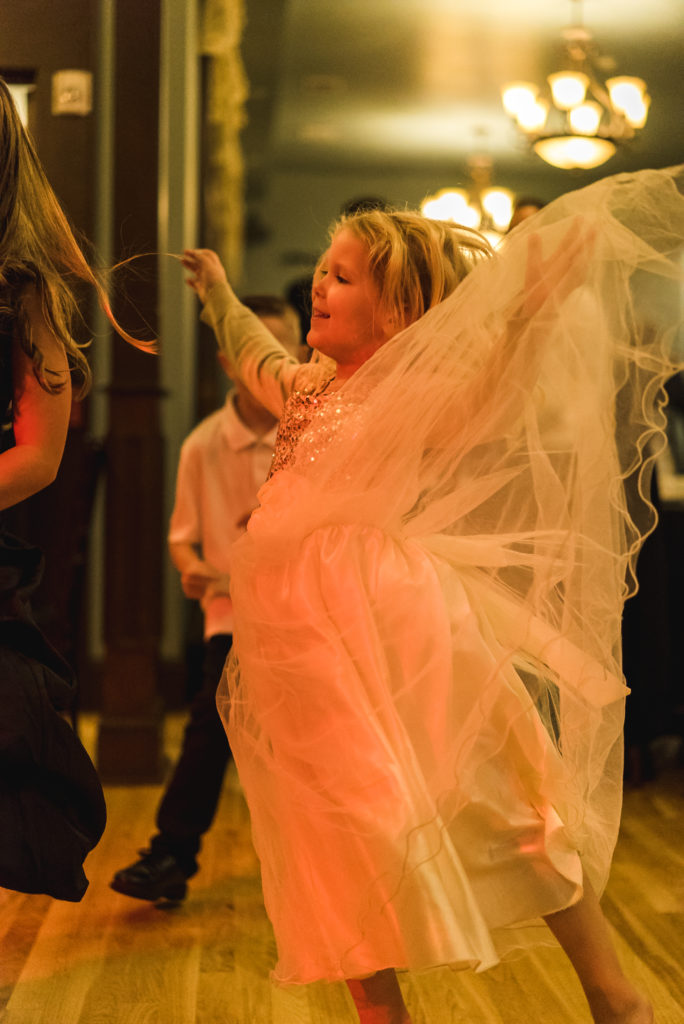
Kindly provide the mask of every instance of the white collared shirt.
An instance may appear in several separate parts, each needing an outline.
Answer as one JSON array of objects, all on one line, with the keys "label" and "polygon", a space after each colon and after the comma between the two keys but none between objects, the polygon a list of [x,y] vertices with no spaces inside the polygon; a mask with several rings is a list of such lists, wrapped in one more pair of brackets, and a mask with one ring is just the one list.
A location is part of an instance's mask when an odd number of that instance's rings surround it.
[{"label": "white collared shirt", "polygon": [[[258,436],[238,417],[232,391],[222,408],[207,417],[187,436],[181,448],[177,473],[175,503],[170,522],[168,538],[171,543],[189,543],[198,548],[203,559],[220,572],[230,574],[232,544],[244,531],[246,520],[257,504],[256,493],[265,480],[271,465],[277,426],[273,426],[264,436]],[[204,608],[204,638],[220,633],[233,633],[232,603],[228,597],[215,597]]]}]

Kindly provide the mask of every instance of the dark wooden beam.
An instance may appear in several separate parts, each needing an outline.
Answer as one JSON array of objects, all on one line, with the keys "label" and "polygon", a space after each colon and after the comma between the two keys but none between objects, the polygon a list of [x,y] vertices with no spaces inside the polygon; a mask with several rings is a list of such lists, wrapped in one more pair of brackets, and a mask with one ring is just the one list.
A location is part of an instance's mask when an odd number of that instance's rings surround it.
[{"label": "dark wooden beam", "polygon": [[[102,685],[102,713],[97,746],[97,765],[103,780],[110,782],[141,782],[158,780],[162,773],[162,712],[159,694],[159,643],[161,631],[161,588],[165,527],[163,520],[163,444],[160,429],[159,363],[157,357],[138,351],[115,337],[112,346],[106,485],[105,658]],[[159,110],[160,0],[118,0],[116,8],[114,164],[114,260],[158,251],[157,216]],[[116,315],[127,328],[142,335],[157,334],[157,268],[154,256],[134,262],[133,272],[116,276],[121,285],[112,305]]]}]

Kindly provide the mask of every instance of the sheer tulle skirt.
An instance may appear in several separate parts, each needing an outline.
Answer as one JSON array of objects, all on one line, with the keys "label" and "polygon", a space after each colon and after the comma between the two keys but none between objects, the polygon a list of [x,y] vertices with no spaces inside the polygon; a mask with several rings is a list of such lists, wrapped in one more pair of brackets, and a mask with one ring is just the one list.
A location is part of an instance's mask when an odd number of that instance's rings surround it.
[{"label": "sheer tulle skirt", "polygon": [[617,833],[621,801],[621,735],[625,692],[620,663],[620,622],[642,540],[655,523],[648,472],[663,437],[663,383],[676,369],[681,306],[684,205],[681,169],[611,178],[554,202],[511,234],[501,255],[474,270],[450,297],[377,351],[313,417],[290,465],[272,476],[232,559],[236,654],[218,695],[252,818],[267,907],[279,947],[277,978],[288,983],[358,976],[386,967],[489,966],[509,950],[548,934],[539,917],[577,901],[585,874],[599,893],[605,884]]},{"label": "sheer tulle skirt", "polygon": [[[230,686],[229,738],[249,801],[255,845],[261,862],[266,907],[274,927],[280,955],[276,976],[285,983],[362,976],[388,966],[422,968],[443,964],[485,969],[512,947],[526,943],[538,929],[514,928],[574,902],[581,895],[582,869],[578,852],[587,841],[584,799],[563,764],[549,699],[541,699],[540,681],[529,667],[526,685],[506,651],[497,645],[480,598],[470,596],[467,578],[416,541],[402,542],[370,527],[339,526],[320,530],[306,539],[294,561],[272,564],[242,575],[234,601],[241,610],[238,657],[222,686],[219,703],[227,714],[225,686]],[[606,853],[612,849],[619,810],[616,803],[612,820],[604,823]]]}]

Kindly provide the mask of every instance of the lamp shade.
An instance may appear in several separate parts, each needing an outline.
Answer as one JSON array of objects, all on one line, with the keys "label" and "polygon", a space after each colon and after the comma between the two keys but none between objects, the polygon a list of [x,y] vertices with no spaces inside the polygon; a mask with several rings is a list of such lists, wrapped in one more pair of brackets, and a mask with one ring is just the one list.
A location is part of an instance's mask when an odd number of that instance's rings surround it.
[{"label": "lamp shade", "polygon": [[608,79],[606,83],[613,107],[624,115],[632,127],[642,128],[646,121],[651,98],[646,94],[646,84],[642,79],[632,76],[621,76]]},{"label": "lamp shade", "polygon": [[572,109],[568,113],[568,121],[573,132],[579,135],[595,135],[598,131],[603,115],[604,111],[600,104],[589,100]]},{"label": "lamp shade", "polygon": [[482,207],[491,220],[497,231],[502,232],[506,230],[510,222],[513,210],[513,195],[510,190],[501,188],[487,188],[480,195]]},{"label": "lamp shade", "polygon": [[543,99],[536,99],[530,104],[520,108],[516,116],[517,123],[525,132],[539,132],[544,126],[549,110],[549,105],[547,101]]},{"label": "lamp shade", "polygon": [[428,197],[421,205],[421,212],[424,216],[438,220],[449,221],[471,227],[476,228],[479,222],[480,214],[469,202],[468,193],[461,189],[443,189],[434,196]]},{"label": "lamp shade", "polygon": [[631,140],[646,123],[650,104],[645,80],[632,76],[618,76],[604,80],[603,69],[614,64],[613,58],[601,56],[591,35],[579,21],[563,31],[564,53],[560,70],[547,76],[547,83],[540,88],[533,83],[516,81],[502,88],[504,106],[537,155],[550,164],[561,169],[589,169],[600,166],[614,154],[618,146]]},{"label": "lamp shade", "polygon": [[513,117],[518,117],[521,110],[535,103],[539,91],[537,86],[528,82],[517,81],[510,83],[503,88],[502,93],[502,101],[505,109],[508,114]]},{"label": "lamp shade", "polygon": [[581,71],[563,71],[549,75],[548,80],[552,93],[554,103],[560,110],[569,110],[583,102],[589,83],[589,77]]},{"label": "lamp shade", "polygon": [[563,169],[581,168],[590,169],[599,166],[610,158],[617,151],[614,143],[608,139],[594,136],[566,135],[559,135],[539,139],[534,142],[533,147],[536,153],[550,165]]}]

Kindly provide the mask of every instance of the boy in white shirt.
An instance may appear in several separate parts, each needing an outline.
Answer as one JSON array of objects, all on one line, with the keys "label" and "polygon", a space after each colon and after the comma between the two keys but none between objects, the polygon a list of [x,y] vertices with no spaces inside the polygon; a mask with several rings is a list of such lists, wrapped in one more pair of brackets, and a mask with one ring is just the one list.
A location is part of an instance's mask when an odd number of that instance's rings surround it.
[{"label": "boy in white shirt", "polygon": [[[178,465],[175,502],[168,535],[170,557],[180,574],[185,595],[201,604],[204,624],[204,650],[201,688],[193,699],[179,759],[157,810],[157,831],[138,861],[117,872],[109,885],[119,893],[145,900],[181,901],[187,892],[187,879],[196,873],[201,837],[213,821],[230,753],[225,733],[216,709],[215,692],[232,643],[233,611],[229,590],[231,546],[243,531],[256,502],[256,493],[269,472],[278,421],[237,382],[221,408],[201,421],[183,442]],[[293,354],[302,358],[301,332],[296,312],[277,296],[256,296],[242,300]],[[232,370],[224,356],[219,354],[220,365],[230,379]]]}]

